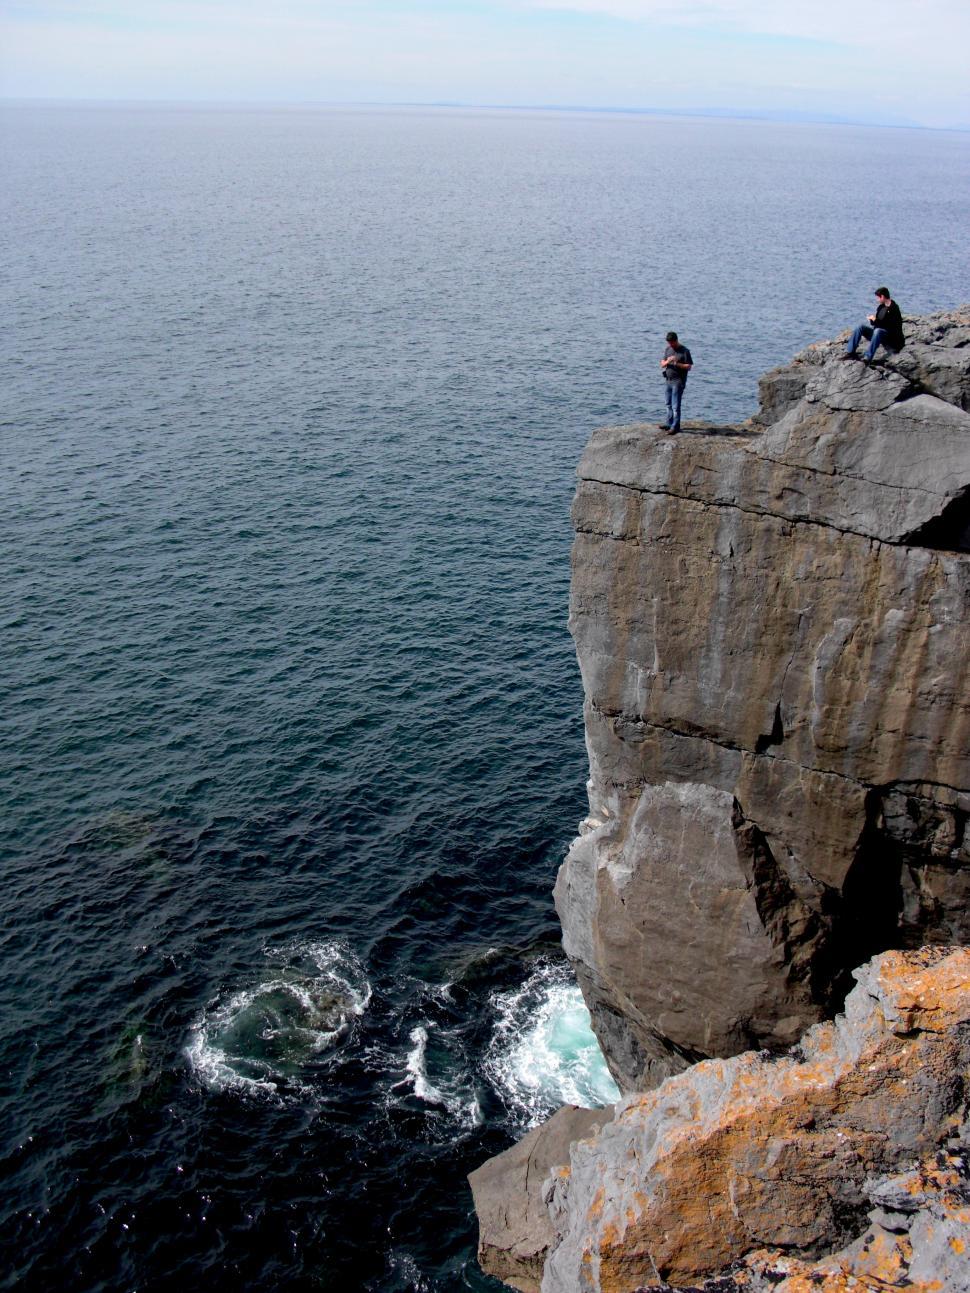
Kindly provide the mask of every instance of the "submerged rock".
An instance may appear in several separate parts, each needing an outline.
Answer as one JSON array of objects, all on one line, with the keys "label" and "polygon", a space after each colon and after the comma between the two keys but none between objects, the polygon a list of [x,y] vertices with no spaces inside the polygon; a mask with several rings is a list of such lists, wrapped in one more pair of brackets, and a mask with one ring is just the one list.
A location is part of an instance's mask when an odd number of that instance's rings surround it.
[{"label": "submerged rock", "polygon": [[590,813],[560,872],[555,894],[567,948],[613,1074],[624,1091],[648,1088],[701,1058],[789,1045],[805,1028],[839,1008],[853,968],[884,948],[967,940],[970,924],[970,450],[970,313],[965,310],[910,323],[907,350],[878,368],[840,360],[841,343],[818,345],[762,381],[762,412],[746,427],[697,429],[673,438],[639,426],[595,432],[581,462],[575,506],[571,620],[586,693]]}]

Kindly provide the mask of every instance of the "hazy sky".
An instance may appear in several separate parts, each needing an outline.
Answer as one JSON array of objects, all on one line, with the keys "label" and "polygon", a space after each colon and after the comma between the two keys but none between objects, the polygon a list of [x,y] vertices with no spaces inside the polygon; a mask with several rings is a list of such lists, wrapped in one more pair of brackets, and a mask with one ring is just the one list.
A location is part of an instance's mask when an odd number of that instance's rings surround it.
[{"label": "hazy sky", "polygon": [[970,125],[967,67],[970,44],[970,0],[654,0],[137,0],[0,0],[0,94],[6,97],[50,97],[521,104],[680,109],[702,108],[797,112],[929,125]]}]

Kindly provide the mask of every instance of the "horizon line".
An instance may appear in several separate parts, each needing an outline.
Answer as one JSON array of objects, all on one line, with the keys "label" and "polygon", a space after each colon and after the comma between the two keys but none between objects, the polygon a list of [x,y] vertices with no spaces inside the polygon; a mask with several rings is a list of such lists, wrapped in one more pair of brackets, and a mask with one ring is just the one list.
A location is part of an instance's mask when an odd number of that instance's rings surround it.
[{"label": "horizon line", "polygon": [[439,110],[457,109],[475,111],[542,112],[580,113],[607,115],[664,116],[763,121],[790,124],[810,124],[887,129],[945,131],[963,133],[970,131],[970,124],[938,126],[909,121],[868,120],[836,114],[817,114],[807,110],[696,107],[688,108],[641,107],[558,103],[495,103],[445,99],[429,100],[365,100],[198,98],[105,96],[4,95],[0,92],[0,104],[134,104],[176,106],[225,106],[259,108],[415,108]]}]

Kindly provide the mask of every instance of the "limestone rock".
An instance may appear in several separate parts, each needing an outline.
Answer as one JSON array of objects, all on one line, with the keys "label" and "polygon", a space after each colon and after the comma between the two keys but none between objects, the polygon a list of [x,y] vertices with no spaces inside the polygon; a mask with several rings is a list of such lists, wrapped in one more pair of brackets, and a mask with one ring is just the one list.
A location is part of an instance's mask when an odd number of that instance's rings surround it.
[{"label": "limestone rock", "polygon": [[[616,1061],[630,1034],[636,1039],[636,1054],[615,1065],[647,1076],[646,1086],[705,1054],[732,1054],[769,1039],[777,1046],[790,1046],[814,1017],[809,981],[810,959],[822,926],[765,849],[760,833],[742,818],[733,794],[701,783],[644,786],[624,832],[615,836],[616,816],[590,831],[573,846],[573,866],[563,869],[556,894],[560,906],[595,905],[597,929],[605,934],[594,947],[570,940],[569,950],[579,968],[595,963],[599,979],[610,982],[609,1001],[596,999],[597,983],[580,978],[589,999],[597,1000],[599,1023],[606,1048]],[[569,893],[571,879],[594,877],[599,888],[595,897]],[[668,974],[655,978],[643,975],[644,963],[655,965],[661,955],[668,961]],[[614,1037],[606,1008],[620,1013],[626,1025]]]},{"label": "limestone rock", "polygon": [[[964,1133],[902,1175],[868,1181],[862,1189],[872,1207],[857,1239],[836,1253],[815,1261],[778,1250],[759,1250],[748,1255],[743,1262],[695,1284],[682,1293],[864,1293],[885,1293],[896,1288],[911,1293],[966,1293],[970,1287],[970,1136]],[[637,1293],[681,1293],[672,1285],[647,1284]]]},{"label": "limestone rock", "polygon": [[651,1091],[628,1097],[617,1105],[613,1121],[571,1147],[569,1164],[551,1173],[546,1188],[556,1240],[545,1265],[541,1293],[629,1293],[642,1288],[781,1289],[915,1288],[954,1290],[970,1288],[970,1196],[967,1192],[966,1075],[970,1061],[970,949],[926,948],[918,952],[887,952],[858,972],[842,1017],[813,1027],[794,1051],[783,1057],[749,1053],[729,1060],[706,1060]]},{"label": "limestone rock", "polygon": [[970,1286],[970,1129],[966,1125],[936,1151],[899,1176],[868,1178],[861,1190],[872,1206],[857,1238],[836,1253],[815,1260],[780,1250],[758,1249],[732,1265],[683,1289],[667,1283],[643,1285],[636,1293],[865,1293],[885,1293],[897,1289],[912,1293],[966,1293]]},{"label": "limestone rock", "polygon": [[555,1237],[544,1196],[544,1184],[551,1171],[568,1162],[572,1143],[599,1130],[612,1118],[612,1106],[598,1111],[566,1105],[544,1124],[532,1130],[506,1152],[491,1159],[469,1175],[480,1229],[478,1260],[483,1269],[522,1293],[538,1293],[547,1250]]},{"label": "limestone rock", "polygon": [[560,872],[555,894],[565,942],[611,1069],[625,1092],[649,1087],[699,1059],[758,1047],[779,1048],[839,1007],[856,965],[883,949],[970,939],[970,437],[970,308],[907,322],[907,350],[878,368],[837,360],[845,341],[819,344],[761,382],[762,413],[745,427],[696,428],[674,439],[640,426],[595,432],[578,471],[570,621],[585,687],[590,813]]},{"label": "limestone rock", "polygon": [[[970,344],[970,305],[926,316],[904,317],[906,346],[898,356],[889,357],[883,349],[877,352],[880,362],[901,375],[915,386],[965,411],[970,411],[970,385],[967,381],[968,348]],[[765,374],[759,383],[760,411],[755,420],[765,423],[774,422],[802,399],[816,369],[824,366],[844,352],[851,329],[847,329],[837,339],[815,343],[799,354],[792,363]]]}]

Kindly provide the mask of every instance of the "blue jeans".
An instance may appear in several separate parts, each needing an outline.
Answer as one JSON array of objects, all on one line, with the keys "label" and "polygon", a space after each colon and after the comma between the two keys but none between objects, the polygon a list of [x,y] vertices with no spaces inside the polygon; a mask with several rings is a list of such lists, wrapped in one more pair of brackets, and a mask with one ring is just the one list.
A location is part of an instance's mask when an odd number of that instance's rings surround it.
[{"label": "blue jeans", "polygon": [[868,361],[873,359],[880,344],[891,354],[899,353],[888,345],[886,339],[888,334],[885,329],[875,328],[868,324],[862,324],[855,329],[850,339],[847,354],[854,354],[862,338],[871,339],[865,357]]},{"label": "blue jeans", "polygon": [[686,382],[680,381],[665,380],[666,390],[667,422],[668,429],[680,430],[681,405]]}]

